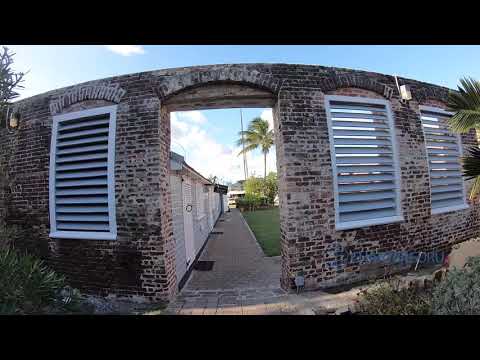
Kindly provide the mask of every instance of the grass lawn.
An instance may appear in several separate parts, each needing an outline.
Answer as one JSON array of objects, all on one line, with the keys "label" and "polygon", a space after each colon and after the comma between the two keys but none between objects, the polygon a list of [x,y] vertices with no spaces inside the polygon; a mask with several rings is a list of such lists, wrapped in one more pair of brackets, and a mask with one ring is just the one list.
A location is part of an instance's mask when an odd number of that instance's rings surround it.
[{"label": "grass lawn", "polygon": [[280,255],[280,235],[279,212],[278,207],[272,209],[260,210],[250,212],[248,211],[242,213],[248,224],[258,241],[261,247],[267,256],[276,256]]}]

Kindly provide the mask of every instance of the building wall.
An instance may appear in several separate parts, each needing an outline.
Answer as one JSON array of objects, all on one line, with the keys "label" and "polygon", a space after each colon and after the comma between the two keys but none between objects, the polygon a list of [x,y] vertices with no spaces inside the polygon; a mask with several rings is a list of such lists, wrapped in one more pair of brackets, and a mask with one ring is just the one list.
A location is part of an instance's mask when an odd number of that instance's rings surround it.
[{"label": "building wall", "polygon": [[184,231],[184,214],[182,180],[181,176],[177,175],[170,175],[170,181],[172,204],[172,215],[173,235],[175,239],[175,254],[176,272],[177,284],[183,276],[187,272],[186,261],[185,236]]},{"label": "building wall", "polygon": [[[438,215],[430,215],[429,179],[424,140],[418,109],[419,105],[445,104],[449,89],[408,79],[399,78],[400,84],[410,84],[414,99],[407,104],[400,103],[392,75],[317,66],[276,64],[239,64],[170,69],[108,78],[53,91],[20,101],[15,105],[21,116],[19,128],[10,131],[0,129],[0,164],[6,167],[12,178],[12,185],[4,196],[7,200],[8,222],[20,224],[32,235],[17,245],[41,256],[60,272],[64,273],[73,285],[87,292],[105,295],[109,294],[149,300],[171,298],[176,293],[176,251],[169,170],[170,130],[169,109],[162,105],[187,89],[219,83],[235,83],[268,90],[276,100],[273,107],[279,184],[282,256],[282,287],[291,289],[295,276],[304,274],[307,288],[311,289],[357,281],[384,271],[355,264],[340,264],[336,250],[339,246],[349,251],[378,252],[393,250],[415,250],[448,249],[456,243],[479,235],[479,205],[472,203],[469,209]],[[51,102],[79,87],[104,84],[120,86],[126,92],[121,99],[113,102],[102,99],[68,102],[59,112],[65,112],[118,103],[115,172],[116,206],[119,237],[114,241],[49,239],[48,187],[48,170],[52,117]],[[333,93],[386,99],[390,101],[400,153],[402,207],[405,220],[401,223],[371,226],[354,230],[336,231],[334,227],[334,210],[331,161],[323,95]],[[477,144],[475,133],[462,135],[464,146]],[[199,245],[207,234],[207,224],[199,233]]]}]

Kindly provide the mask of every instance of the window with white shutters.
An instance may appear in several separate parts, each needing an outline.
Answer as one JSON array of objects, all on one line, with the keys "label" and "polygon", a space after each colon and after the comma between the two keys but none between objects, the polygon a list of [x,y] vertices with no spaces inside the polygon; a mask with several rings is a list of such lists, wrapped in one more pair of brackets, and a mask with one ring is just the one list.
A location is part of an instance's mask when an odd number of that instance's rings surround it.
[{"label": "window with white shutters", "polygon": [[50,236],[56,238],[110,240],[116,239],[115,201],[114,188],[115,127],[116,123],[116,105],[60,115],[53,117],[52,139],[51,145],[49,189],[50,193],[50,213],[51,231]]},{"label": "window with white shutters", "polygon": [[427,107],[420,106],[421,120],[424,133],[429,167],[431,195],[431,208],[433,214],[442,212],[458,210],[467,207],[464,184],[460,159],[462,155],[462,148],[460,136],[451,132],[447,120],[451,114],[439,108]]},{"label": "window with white shutters", "polygon": [[336,228],[340,230],[394,222],[402,220],[400,204],[400,176],[395,143],[393,121],[388,101],[383,100],[331,95],[325,97],[332,163],[336,219]]}]

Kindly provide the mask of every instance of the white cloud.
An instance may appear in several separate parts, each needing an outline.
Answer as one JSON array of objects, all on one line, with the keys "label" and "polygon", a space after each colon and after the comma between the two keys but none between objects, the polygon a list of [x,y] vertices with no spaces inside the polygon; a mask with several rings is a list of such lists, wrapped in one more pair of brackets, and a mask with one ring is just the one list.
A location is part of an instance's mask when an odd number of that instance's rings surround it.
[{"label": "white cloud", "polygon": [[[199,122],[204,125],[208,120],[202,111],[192,111],[190,112],[177,112],[171,113],[171,124],[172,150],[182,155],[185,155],[187,163],[199,172],[206,177],[213,174],[224,181],[229,181],[234,182],[244,178],[243,163],[243,157],[237,155],[242,148],[222,144],[210,136],[207,132],[199,126]],[[262,154],[247,153],[247,158],[249,175],[263,176],[264,172],[264,160]],[[267,172],[276,170],[275,150],[273,148],[267,157]]]},{"label": "white cloud", "polygon": [[111,51],[120,55],[125,56],[129,56],[139,54],[144,54],[145,52],[144,48],[142,46],[138,45],[106,45],[106,48]]},{"label": "white cloud", "polygon": [[263,120],[266,120],[269,124],[269,128],[273,130],[274,130],[273,117],[272,109],[267,109],[263,111],[262,112],[260,116]]}]

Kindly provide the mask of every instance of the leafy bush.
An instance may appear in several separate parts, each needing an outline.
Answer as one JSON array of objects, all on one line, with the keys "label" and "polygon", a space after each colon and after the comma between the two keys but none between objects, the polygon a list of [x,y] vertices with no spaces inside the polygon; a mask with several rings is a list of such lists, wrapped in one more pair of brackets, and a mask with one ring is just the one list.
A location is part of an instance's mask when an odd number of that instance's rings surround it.
[{"label": "leafy bush", "polygon": [[372,288],[364,290],[359,294],[359,298],[356,304],[356,311],[362,314],[377,315],[427,315],[431,314],[431,294],[427,291],[411,287],[410,288],[400,287],[400,282],[393,280],[381,282]]},{"label": "leafy bush", "polygon": [[244,197],[237,200],[237,206],[244,209],[253,210],[258,207],[265,203],[265,198],[260,195],[250,193],[246,193]]},{"label": "leafy bush", "polygon": [[10,248],[0,250],[0,314],[14,314],[41,313],[47,311],[47,308],[69,311],[75,308],[79,298],[79,294],[66,287],[64,277],[58,275],[52,270],[47,267],[41,260],[37,259],[30,255],[22,254]]},{"label": "leafy bush", "polygon": [[432,304],[434,314],[443,315],[480,315],[480,257],[469,257],[463,269],[453,269],[448,272],[444,280],[437,284],[433,292],[433,300]]}]

